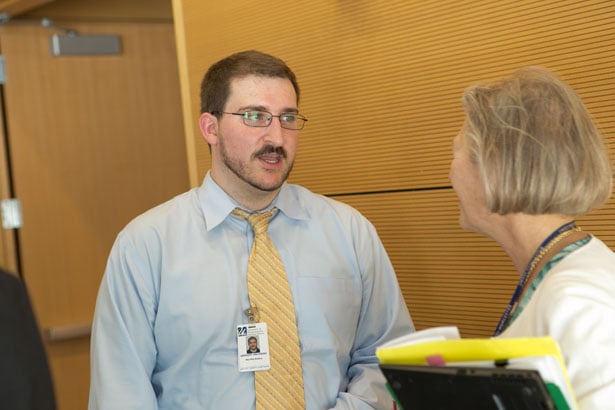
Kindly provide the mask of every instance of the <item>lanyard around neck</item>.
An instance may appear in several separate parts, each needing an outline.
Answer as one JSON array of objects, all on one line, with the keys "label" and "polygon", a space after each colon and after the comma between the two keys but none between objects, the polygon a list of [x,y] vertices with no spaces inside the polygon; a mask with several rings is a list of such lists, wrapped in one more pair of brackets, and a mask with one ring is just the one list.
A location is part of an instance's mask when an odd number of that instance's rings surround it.
[{"label": "lanyard around neck", "polygon": [[572,221],[561,226],[550,234],[541,244],[530,259],[520,279],[508,305],[498,323],[493,336],[497,336],[503,331],[509,320],[513,310],[518,300],[527,281],[529,275],[535,266],[535,262],[537,262],[540,254],[552,244],[559,237],[563,234],[576,228],[576,223]]}]

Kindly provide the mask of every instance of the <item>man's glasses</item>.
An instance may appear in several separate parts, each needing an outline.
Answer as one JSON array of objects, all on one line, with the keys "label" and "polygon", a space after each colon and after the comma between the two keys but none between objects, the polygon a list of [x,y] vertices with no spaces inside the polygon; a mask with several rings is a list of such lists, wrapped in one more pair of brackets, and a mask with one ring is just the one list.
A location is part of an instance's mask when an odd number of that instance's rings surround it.
[{"label": "man's glasses", "polygon": [[267,127],[271,124],[273,117],[278,117],[282,128],[290,130],[299,130],[303,129],[308,119],[297,113],[291,112],[274,115],[266,111],[246,111],[241,113],[229,112],[212,112],[212,114],[226,114],[240,116],[246,126],[255,127]]}]

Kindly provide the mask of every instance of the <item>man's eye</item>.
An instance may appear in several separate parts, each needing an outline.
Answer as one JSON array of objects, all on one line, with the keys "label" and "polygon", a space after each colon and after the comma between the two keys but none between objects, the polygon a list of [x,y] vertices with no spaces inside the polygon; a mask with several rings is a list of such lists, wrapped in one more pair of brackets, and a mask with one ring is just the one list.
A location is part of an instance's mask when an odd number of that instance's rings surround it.
[{"label": "man's eye", "polygon": [[254,121],[259,121],[265,119],[266,115],[264,113],[260,112],[247,112],[243,115],[247,118]]},{"label": "man's eye", "polygon": [[297,114],[293,114],[291,113],[289,114],[282,114],[280,118],[281,118],[282,121],[292,123],[290,122],[295,122],[297,119]]}]

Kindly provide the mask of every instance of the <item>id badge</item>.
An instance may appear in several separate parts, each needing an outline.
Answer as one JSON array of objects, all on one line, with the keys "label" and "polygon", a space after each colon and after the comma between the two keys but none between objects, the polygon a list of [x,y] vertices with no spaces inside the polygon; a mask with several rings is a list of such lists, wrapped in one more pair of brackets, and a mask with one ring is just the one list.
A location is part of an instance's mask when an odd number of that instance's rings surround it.
[{"label": "id badge", "polygon": [[258,371],[270,369],[270,357],[268,344],[267,323],[251,323],[237,326],[238,367],[240,372]]}]

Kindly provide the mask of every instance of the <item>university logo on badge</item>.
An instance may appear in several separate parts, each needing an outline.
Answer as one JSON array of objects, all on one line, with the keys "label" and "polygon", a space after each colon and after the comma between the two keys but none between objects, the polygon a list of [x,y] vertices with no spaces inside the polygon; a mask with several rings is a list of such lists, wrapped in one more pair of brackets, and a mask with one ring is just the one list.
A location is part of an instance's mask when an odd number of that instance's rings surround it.
[{"label": "university logo on badge", "polygon": [[247,326],[241,326],[237,328],[237,336],[246,336],[247,334]]}]

